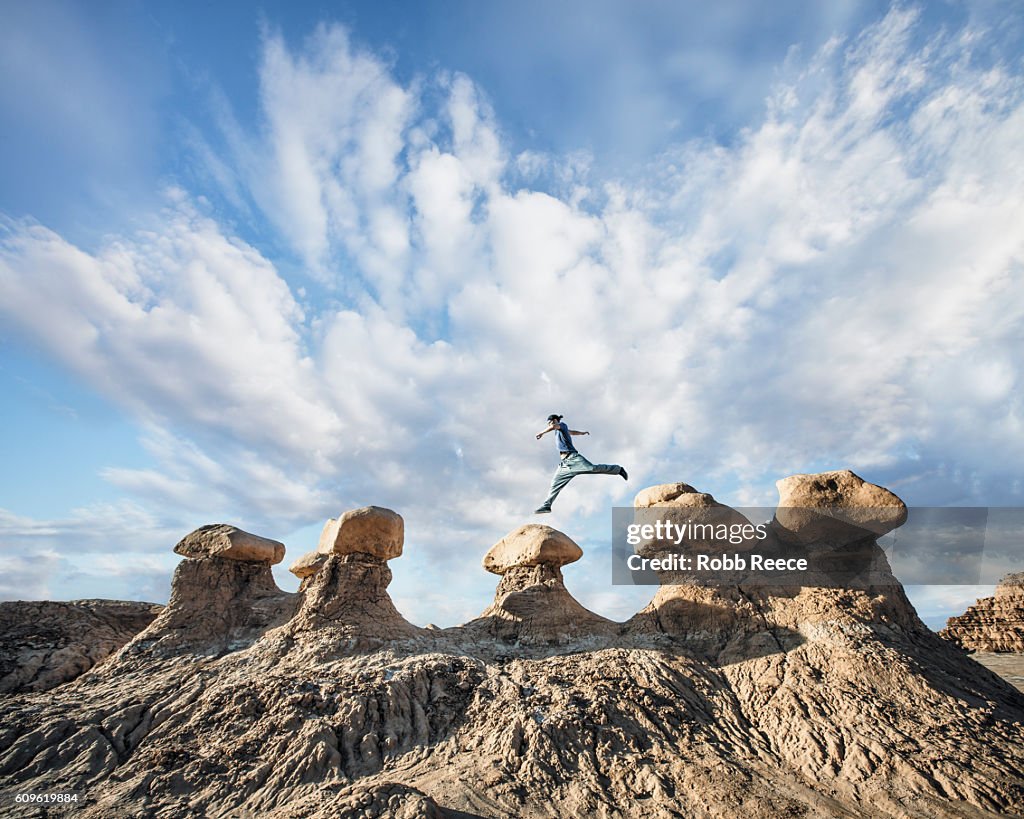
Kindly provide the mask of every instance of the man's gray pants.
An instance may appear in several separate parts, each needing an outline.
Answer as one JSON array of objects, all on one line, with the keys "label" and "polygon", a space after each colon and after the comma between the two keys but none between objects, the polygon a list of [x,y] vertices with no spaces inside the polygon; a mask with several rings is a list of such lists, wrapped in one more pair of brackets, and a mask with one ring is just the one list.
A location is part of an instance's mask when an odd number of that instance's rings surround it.
[{"label": "man's gray pants", "polygon": [[582,474],[609,474],[618,475],[621,471],[621,466],[614,464],[592,464],[579,453],[571,453],[562,459],[553,477],[549,494],[540,508],[550,508],[555,499],[562,489],[575,477]]}]

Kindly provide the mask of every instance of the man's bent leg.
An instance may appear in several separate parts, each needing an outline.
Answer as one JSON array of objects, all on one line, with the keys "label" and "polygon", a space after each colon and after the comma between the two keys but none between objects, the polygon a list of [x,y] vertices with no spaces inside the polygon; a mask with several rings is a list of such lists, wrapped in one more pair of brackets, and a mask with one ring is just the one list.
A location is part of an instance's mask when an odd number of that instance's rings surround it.
[{"label": "man's bent leg", "polygon": [[570,467],[573,474],[608,474],[619,475],[622,470],[621,466],[614,464],[592,464],[587,459],[580,455],[573,457]]},{"label": "man's bent leg", "polygon": [[598,464],[594,465],[591,465],[591,469],[589,470],[589,474],[612,474],[616,475],[620,474],[622,467],[614,464]]}]

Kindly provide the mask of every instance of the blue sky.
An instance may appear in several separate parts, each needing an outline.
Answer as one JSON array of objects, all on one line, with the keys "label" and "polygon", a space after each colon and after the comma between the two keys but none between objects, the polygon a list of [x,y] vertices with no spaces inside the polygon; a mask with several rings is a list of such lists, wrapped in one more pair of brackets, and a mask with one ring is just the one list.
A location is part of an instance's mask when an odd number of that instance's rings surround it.
[{"label": "blue sky", "polygon": [[[313,546],[324,519],[368,502],[394,507],[407,518],[407,553],[394,567],[393,595],[410,620],[451,625],[482,610],[494,586],[478,559],[544,497],[554,453],[532,437],[550,411],[592,431],[584,454],[630,466],[631,482],[580,478],[565,491],[550,522],[583,544],[588,556],[566,572],[571,590],[592,609],[625,619],[650,593],[610,587],[609,510],[649,483],[684,480],[732,505],[772,504],[775,480],[793,473],[848,467],[919,505],[1021,505],[1021,371],[1024,241],[1024,82],[1021,20],[1014,3],[716,3],[454,3],[40,3],[7,3],[0,41],[0,407],[5,421],[0,439],[0,598],[166,598],[176,540],[199,524],[223,520],[286,542],[290,560]],[[986,591],[981,587],[912,589],[921,612],[933,626]]]}]

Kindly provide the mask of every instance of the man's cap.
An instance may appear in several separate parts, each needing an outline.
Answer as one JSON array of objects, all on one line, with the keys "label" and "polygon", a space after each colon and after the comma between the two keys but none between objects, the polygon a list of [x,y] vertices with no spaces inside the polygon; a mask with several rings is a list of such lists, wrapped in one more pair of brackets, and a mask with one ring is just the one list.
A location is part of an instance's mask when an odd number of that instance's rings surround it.
[{"label": "man's cap", "polygon": [[552,414],[548,416],[547,420],[550,421],[555,420],[559,421],[561,420],[563,416],[555,414]]}]

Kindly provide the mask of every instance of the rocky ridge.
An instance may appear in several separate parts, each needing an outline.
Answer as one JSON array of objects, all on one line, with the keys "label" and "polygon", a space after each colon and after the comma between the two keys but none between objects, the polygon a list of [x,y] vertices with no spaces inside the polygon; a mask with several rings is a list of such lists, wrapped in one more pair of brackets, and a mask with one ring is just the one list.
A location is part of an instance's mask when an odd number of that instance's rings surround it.
[{"label": "rocky ridge", "polygon": [[1024,573],[1011,573],[1002,578],[992,597],[981,598],[963,614],[949,619],[946,628],[939,632],[941,636],[969,650],[998,653],[1024,653]]},{"label": "rocky ridge", "polygon": [[[825,816],[958,817],[1024,813],[1024,696],[925,627],[881,561],[869,582],[858,588],[712,586],[680,572],[668,575],[649,606],[624,624],[598,617],[572,598],[561,574],[582,552],[563,532],[532,524],[511,532],[486,554],[484,566],[500,576],[494,601],[477,620],[451,629],[420,629],[404,620],[387,594],[391,561],[402,554],[395,515],[369,507],[348,518],[358,527],[342,537],[344,515],[328,524],[318,550],[324,556],[296,595],[281,592],[267,576],[270,564],[207,555],[182,561],[166,611],[116,654],[77,679],[45,694],[19,694],[0,701],[0,787],[7,791],[63,791],[81,794],[73,812],[83,817],[152,816],[294,817]],[[775,520],[772,535],[847,541],[848,529],[829,530],[835,507],[853,511],[840,521],[878,535],[901,517],[897,503],[882,513],[866,512],[885,490],[850,479],[797,475],[785,488],[822,513]],[[684,483],[648,488],[635,502],[737,521],[740,513]],[[874,542],[860,534],[852,544],[863,551]],[[13,805],[12,815],[33,815],[28,807]]]},{"label": "rocky ridge", "polygon": [[76,600],[66,602],[44,601],[0,602],[0,694],[48,690],[76,678],[121,648],[154,620],[164,607],[157,604],[108,600]]}]

